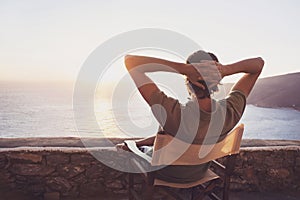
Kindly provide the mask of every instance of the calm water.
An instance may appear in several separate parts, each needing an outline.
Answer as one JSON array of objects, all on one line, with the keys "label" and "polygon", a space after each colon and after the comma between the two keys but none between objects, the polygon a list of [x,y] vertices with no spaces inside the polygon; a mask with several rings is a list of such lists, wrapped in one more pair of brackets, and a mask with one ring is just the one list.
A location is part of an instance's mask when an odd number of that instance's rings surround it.
[{"label": "calm water", "polygon": [[[26,85],[1,83],[0,88],[0,137],[63,137],[67,136],[114,137],[142,137],[153,133],[157,130],[157,125],[148,108],[142,101],[138,100],[129,103],[125,109],[118,108],[112,109],[110,103],[107,101],[96,100],[96,106],[95,115],[98,122],[99,128],[95,129],[87,124],[84,130],[84,133],[78,134],[74,120],[72,106],[72,88],[58,85],[49,87],[42,84],[31,86]],[[244,138],[275,139],[285,139],[300,140],[300,112],[292,109],[281,109],[261,108],[250,105],[248,105],[241,122],[245,124],[245,131]]]}]

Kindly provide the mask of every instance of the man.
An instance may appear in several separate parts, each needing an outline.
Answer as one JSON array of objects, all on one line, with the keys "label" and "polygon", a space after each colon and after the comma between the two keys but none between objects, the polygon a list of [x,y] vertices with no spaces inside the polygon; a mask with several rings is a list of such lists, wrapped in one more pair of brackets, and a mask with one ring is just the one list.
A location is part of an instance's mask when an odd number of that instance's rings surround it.
[{"label": "man", "polygon": [[[213,143],[222,140],[234,127],[238,122],[242,116],[246,103],[246,99],[249,95],[264,66],[264,62],[262,58],[253,58],[240,61],[232,64],[224,65],[220,64],[217,58],[214,54],[203,51],[198,51],[189,56],[186,63],[180,63],[151,57],[127,55],[125,58],[125,65],[140,93],[151,108],[154,115],[161,126],[159,134],[167,134],[193,144]],[[164,94],[150,78],[145,74],[152,72],[169,72],[178,73],[186,76],[186,81],[191,100],[184,105],[180,104],[179,101]],[[201,179],[204,174],[209,167],[209,163],[198,165],[171,165],[161,169],[156,174],[157,178],[168,182],[181,183],[192,182]],[[239,73],[245,73],[232,88],[228,96],[224,99],[217,101],[210,96],[218,89],[218,84],[223,77]],[[156,136],[136,141],[137,146],[152,146]],[[129,149],[123,144],[118,144],[117,147],[125,150]],[[219,120],[210,120],[215,117]],[[212,132],[209,127],[213,127]]]}]

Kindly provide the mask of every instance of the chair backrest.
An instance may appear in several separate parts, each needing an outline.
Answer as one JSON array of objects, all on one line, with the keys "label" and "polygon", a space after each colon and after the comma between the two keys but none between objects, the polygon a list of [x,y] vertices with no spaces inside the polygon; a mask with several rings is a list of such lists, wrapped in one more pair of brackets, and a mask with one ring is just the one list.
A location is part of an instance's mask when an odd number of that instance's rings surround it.
[{"label": "chair backrest", "polygon": [[153,166],[164,165],[196,165],[205,163],[228,155],[235,154],[239,153],[244,126],[242,123],[233,130],[221,141],[215,144],[207,145],[189,144],[179,139],[173,137],[167,134],[158,134],[155,141],[154,146],[154,151],[152,157],[151,163]]}]

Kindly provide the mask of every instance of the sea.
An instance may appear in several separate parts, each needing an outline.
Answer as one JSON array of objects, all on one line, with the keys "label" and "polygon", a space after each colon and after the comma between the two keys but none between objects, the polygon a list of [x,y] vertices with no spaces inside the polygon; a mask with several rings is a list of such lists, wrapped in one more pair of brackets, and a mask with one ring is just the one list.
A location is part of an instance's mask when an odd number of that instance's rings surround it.
[{"label": "sea", "polygon": [[[72,103],[73,93],[73,89],[72,85],[41,83],[37,84],[2,82],[0,85],[0,138],[7,138],[42,137],[124,137],[144,137],[152,135],[156,133],[158,125],[149,108],[141,98],[136,98],[119,105],[126,105],[124,106],[116,106],[111,99],[99,99],[95,98],[94,113],[81,120],[86,123],[84,128],[77,126],[81,119],[74,119],[75,114]],[[245,112],[240,122],[245,124],[245,130],[243,138],[248,139],[271,139],[300,140],[300,112],[291,108],[269,108],[257,107],[253,105],[247,105]]]}]

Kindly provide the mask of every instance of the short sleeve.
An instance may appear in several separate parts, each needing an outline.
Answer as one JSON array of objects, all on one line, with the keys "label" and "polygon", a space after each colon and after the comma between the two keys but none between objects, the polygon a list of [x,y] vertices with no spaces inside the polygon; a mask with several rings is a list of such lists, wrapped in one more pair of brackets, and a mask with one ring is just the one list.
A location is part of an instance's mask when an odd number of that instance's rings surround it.
[{"label": "short sleeve", "polygon": [[226,134],[238,123],[241,118],[245,108],[246,104],[246,98],[244,94],[240,91],[236,90],[229,93],[229,95],[225,98],[226,104],[226,118],[223,131],[222,132],[224,133],[221,134]]},{"label": "short sleeve", "polygon": [[163,129],[168,133],[172,135],[176,135],[180,123],[181,115],[181,105],[178,100],[171,97],[168,97],[164,92],[160,91],[161,92],[155,92],[151,95],[150,102],[152,112],[158,122]]}]

